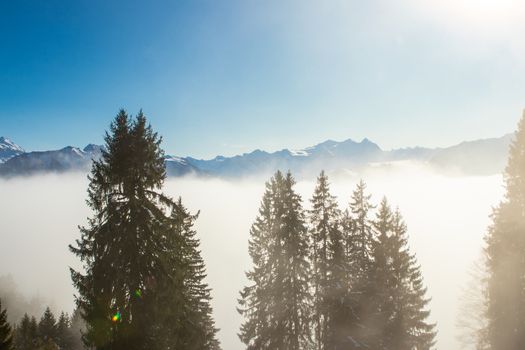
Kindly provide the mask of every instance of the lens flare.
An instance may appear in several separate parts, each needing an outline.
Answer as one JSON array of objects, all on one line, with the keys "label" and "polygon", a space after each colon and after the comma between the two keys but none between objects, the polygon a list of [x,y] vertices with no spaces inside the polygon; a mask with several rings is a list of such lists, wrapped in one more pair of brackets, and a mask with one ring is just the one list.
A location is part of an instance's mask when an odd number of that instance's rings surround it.
[{"label": "lens flare", "polygon": [[117,322],[121,319],[121,315],[120,311],[117,311],[116,314],[113,315],[111,319],[112,319],[113,322]]}]

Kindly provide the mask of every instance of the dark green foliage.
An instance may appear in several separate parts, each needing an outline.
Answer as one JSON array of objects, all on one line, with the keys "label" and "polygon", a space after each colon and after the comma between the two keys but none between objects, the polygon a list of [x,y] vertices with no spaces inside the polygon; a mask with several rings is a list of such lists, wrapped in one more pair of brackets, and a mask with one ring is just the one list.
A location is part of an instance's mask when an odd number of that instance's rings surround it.
[{"label": "dark green foliage", "polygon": [[62,312],[57,323],[56,328],[56,334],[57,332],[56,341],[57,345],[62,349],[74,349],[76,340],[75,341],[75,336],[72,330],[71,323],[69,317],[66,313]]},{"label": "dark green foliage", "polygon": [[0,350],[13,350],[13,336],[12,329],[10,325],[7,320],[7,310],[2,309],[1,299],[0,301]]},{"label": "dark green foliage", "polygon": [[53,349],[76,350],[84,349],[81,339],[81,335],[77,328],[78,324],[82,324],[78,311],[74,312],[73,322],[69,319],[68,315],[62,312],[57,322],[52,312],[47,307],[38,324],[34,316],[30,318],[26,313],[20,321],[15,332],[15,349],[20,350],[36,350]]},{"label": "dark green foliage", "polygon": [[[147,350],[160,349],[199,349],[216,348],[215,331],[210,316],[211,310],[205,308],[209,301],[208,289],[202,282],[204,267],[202,263],[188,270],[178,257],[177,250],[182,248],[182,238],[173,236],[178,234],[172,230],[172,220],[167,213],[178,205],[160,192],[165,177],[164,154],[160,147],[161,138],[147,124],[142,112],[132,121],[122,109],[117,116],[105,138],[106,146],[101,159],[93,164],[88,192],[88,204],[94,213],[86,227],[81,228],[81,239],[69,249],[83,261],[85,274],[72,270],[73,282],[78,291],[77,304],[86,323],[86,330],[83,337],[86,345],[99,349]],[[199,274],[196,278],[201,284],[200,297],[201,307],[196,310],[209,324],[192,324],[197,329],[206,329],[208,332],[204,347],[198,347],[193,343],[179,343],[177,338],[169,337],[166,328],[173,327],[171,334],[177,334],[180,324],[167,324],[162,322],[169,317],[168,313],[181,307],[178,288],[189,283],[185,275],[191,272]],[[188,245],[197,246],[197,241],[188,232]],[[176,317],[187,317],[183,314]]]},{"label": "dark green foliage", "polygon": [[183,205],[180,198],[172,207],[169,241],[170,249],[170,266],[174,267],[173,271],[170,271],[172,278],[163,288],[165,292],[161,298],[161,304],[165,309],[165,317],[157,339],[161,339],[160,349],[193,349],[197,350],[212,349],[220,349],[216,336],[217,330],[211,315],[212,311],[210,304],[211,299],[210,290],[203,280],[206,276],[204,263],[199,250],[200,243],[193,228],[194,223],[198,215],[191,215]]},{"label": "dark green foliage", "polygon": [[514,142],[511,144],[508,163],[504,176],[506,187],[506,197],[494,211],[492,217],[492,224],[489,228],[486,240],[486,256],[488,275],[487,295],[488,341],[491,349],[517,350],[525,348],[525,205],[525,114],[519,123]]},{"label": "dark green foliage", "polygon": [[58,336],[56,319],[54,315],[51,311],[49,307],[47,307],[38,325],[38,334],[39,338],[46,341],[49,340],[56,342],[57,336]]},{"label": "dark green foliage", "polygon": [[310,298],[308,282],[311,276],[308,258],[309,252],[307,230],[300,197],[293,189],[295,182],[290,173],[284,176],[279,170],[267,184],[258,216],[250,231],[249,251],[254,267],[246,274],[251,284],[242,290],[239,311],[245,318],[239,336],[249,349],[269,349],[292,350],[307,349],[311,345],[310,329]]},{"label": "dark green foliage", "polygon": [[[82,237],[71,250],[84,262],[86,275],[72,271],[73,281],[79,292],[77,303],[87,324],[87,330],[85,336],[86,344],[101,349],[143,349],[151,347],[155,305],[157,283],[165,274],[161,259],[157,253],[164,251],[165,233],[163,226],[166,219],[163,208],[172,202],[157,192],[165,178],[163,154],[159,147],[160,139],[146,123],[145,117],[141,114],[131,122],[125,111],[120,111],[111,127],[111,134],[106,134],[106,147],[101,160],[94,163],[90,178],[88,203],[95,213],[89,221],[88,227],[81,229]],[[136,291],[142,292],[142,299],[135,296]],[[119,318],[112,322],[112,316],[119,314]]]},{"label": "dark green foliage", "polygon": [[[16,350],[58,350],[59,348],[58,342],[59,336],[56,319],[50,309],[47,307],[38,324],[35,317],[30,318],[26,313],[16,328],[15,337]],[[72,348],[63,348],[70,350],[77,350]]]},{"label": "dark green foliage", "polygon": [[422,277],[415,256],[408,251],[406,232],[406,227],[399,212],[392,213],[387,202],[384,198],[381,203],[374,223],[375,237],[373,248],[372,280],[374,285],[372,304],[374,308],[374,312],[371,318],[374,336],[369,344],[372,348],[398,350],[410,349],[429,350],[434,344],[435,333],[433,325],[428,323],[427,319],[429,315],[427,308],[429,300],[425,296],[426,290],[423,286]]},{"label": "dark green foliage", "polygon": [[26,350],[30,349],[30,345],[32,344],[33,339],[37,337],[36,330],[36,326],[33,334],[31,334],[31,326],[30,328],[31,321],[28,315],[26,313],[22,319],[20,323],[17,325],[15,335],[15,342],[17,350]]}]

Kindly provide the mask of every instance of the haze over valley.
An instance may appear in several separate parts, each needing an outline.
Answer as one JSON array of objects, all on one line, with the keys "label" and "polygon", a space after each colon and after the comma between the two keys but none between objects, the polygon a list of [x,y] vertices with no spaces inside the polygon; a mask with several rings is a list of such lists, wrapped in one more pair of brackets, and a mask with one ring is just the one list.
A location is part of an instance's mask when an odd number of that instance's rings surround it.
[{"label": "haze over valley", "polygon": [[[420,262],[431,302],[431,320],[437,322],[439,327],[437,349],[461,350],[455,337],[458,331],[455,326],[461,290],[465,285],[469,267],[479,256],[491,210],[500,200],[503,192],[501,175],[475,176],[450,176],[438,173],[421,164],[397,163],[393,167],[368,169],[365,174],[339,173],[331,177],[333,192],[342,208],[346,207],[353,189],[362,175],[376,205],[385,194],[394,207],[399,207],[407,221],[410,247]],[[77,225],[84,224],[90,212],[84,202],[88,181],[83,173],[68,173],[20,177],[0,180],[0,189],[3,199],[0,203],[0,233],[11,244],[3,247],[0,256],[0,276],[10,274],[18,285],[18,291],[29,299],[38,296],[42,301],[41,305],[49,304],[56,310],[72,311],[74,290],[71,284],[68,266],[79,267],[79,263],[66,247],[79,237]],[[219,337],[224,349],[239,350],[244,348],[236,336],[242,317],[236,312],[238,293],[246,283],[245,273],[251,263],[247,251],[250,226],[257,213],[265,182],[248,178],[234,180],[186,176],[168,179],[164,192],[175,198],[180,196],[192,212],[201,211],[196,227],[208,273],[207,279],[212,289],[214,316],[220,330]],[[307,209],[315,182],[311,179],[298,181],[297,188]]]}]

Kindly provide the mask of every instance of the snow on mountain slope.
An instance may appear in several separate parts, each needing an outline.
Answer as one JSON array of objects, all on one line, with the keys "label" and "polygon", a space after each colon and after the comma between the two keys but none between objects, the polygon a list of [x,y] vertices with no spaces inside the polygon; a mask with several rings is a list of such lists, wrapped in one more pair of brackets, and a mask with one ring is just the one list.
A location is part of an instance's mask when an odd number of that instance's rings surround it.
[{"label": "snow on mountain slope", "polygon": [[[359,142],[350,139],[340,142],[329,140],[307,148],[296,150],[285,149],[274,152],[258,150],[231,157],[218,156],[207,160],[188,157],[166,156],[166,169],[168,176],[182,176],[187,175],[210,176],[231,178],[246,176],[267,177],[277,170],[291,171],[298,177],[313,177],[322,169],[330,172],[353,171],[391,162],[406,161],[414,161],[427,164],[440,171],[474,175],[496,174],[502,171],[506,162],[508,148],[512,138],[512,133],[498,138],[464,142],[451,147],[434,149],[418,147],[397,149],[385,152],[376,144],[366,138]],[[99,159],[102,154],[102,146],[91,144],[86,146],[83,150],[73,147],[67,147],[60,150],[27,153],[6,138],[0,138],[0,154],[5,160],[0,165],[0,176],[15,176],[46,172],[87,171],[90,167],[92,159]]]},{"label": "snow on mountain slope", "polygon": [[23,153],[25,152],[22,148],[7,138],[3,137],[0,137],[0,163],[2,163],[13,157]]},{"label": "snow on mountain slope", "polygon": [[74,147],[69,146],[59,150],[46,151],[27,152],[11,158],[2,164],[0,164],[0,175],[5,176],[28,175],[36,173],[55,172],[63,172],[73,170],[80,170],[84,171],[88,169],[91,163],[92,154]]}]

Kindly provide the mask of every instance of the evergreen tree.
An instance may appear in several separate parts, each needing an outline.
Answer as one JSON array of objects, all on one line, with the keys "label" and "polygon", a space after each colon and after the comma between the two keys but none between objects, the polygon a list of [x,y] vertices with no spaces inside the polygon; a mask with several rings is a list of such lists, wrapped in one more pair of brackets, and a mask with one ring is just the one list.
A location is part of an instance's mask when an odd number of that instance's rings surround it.
[{"label": "evergreen tree", "polygon": [[308,282],[310,276],[308,236],[300,197],[293,189],[295,182],[290,173],[284,176],[279,170],[266,185],[266,190],[263,196],[258,216],[250,231],[249,251],[254,267],[246,274],[251,284],[242,290],[239,311],[245,318],[239,334],[241,340],[246,344],[248,349],[264,350],[262,349],[296,350],[309,348],[311,344],[310,327],[310,298]]},{"label": "evergreen tree", "polygon": [[349,293],[347,281],[347,274],[348,268],[345,253],[345,242],[341,222],[336,220],[329,231],[329,242],[328,251],[330,252],[328,261],[329,271],[325,299],[325,308],[327,317],[326,332],[324,342],[324,349],[344,349],[349,347],[350,334],[349,327],[353,319],[351,305],[348,298]]},{"label": "evergreen tree", "polygon": [[488,274],[487,299],[488,338],[491,349],[517,350],[525,348],[525,186],[525,113],[519,123],[515,138],[510,148],[509,157],[504,176],[506,191],[505,197],[492,214],[492,222],[486,238],[486,257]]},{"label": "evergreen tree", "polygon": [[424,287],[420,270],[415,257],[409,252],[406,234],[406,227],[399,212],[392,213],[387,201],[383,199],[380,205],[374,225],[375,237],[373,248],[373,262],[372,269],[373,296],[372,303],[374,310],[371,317],[374,336],[369,344],[372,348],[383,349],[387,348],[393,350],[416,349],[421,350],[430,349],[434,344],[435,333],[433,324],[428,323],[427,319],[429,315],[427,308],[429,300],[425,297],[426,291]]},{"label": "evergreen tree", "polygon": [[[146,123],[146,119],[141,112],[133,122],[122,109],[111,126],[111,133],[105,133],[106,149],[102,153],[102,158],[93,164],[88,192],[88,203],[94,213],[87,227],[81,228],[82,235],[76,246],[69,248],[84,262],[85,274],[72,270],[73,281],[79,292],[77,303],[87,324],[85,337],[86,345],[101,349],[143,349],[151,347],[151,330],[154,326],[155,317],[153,313],[156,295],[156,282],[163,277],[163,268],[159,253],[163,251],[165,238],[162,226],[166,218],[163,210],[168,199],[158,192],[165,177],[163,153],[159,146],[161,140]],[[140,292],[143,298],[137,298],[135,293]]]},{"label": "evergreen tree", "polygon": [[56,343],[61,349],[65,349],[72,350],[75,342],[71,327],[70,319],[66,313],[62,312],[58,320],[56,328]]},{"label": "evergreen tree", "polygon": [[390,274],[395,273],[391,267],[393,256],[393,215],[385,197],[380,204],[376,215],[376,219],[372,224],[374,231],[374,239],[372,242],[372,256],[373,262],[371,266],[371,284],[372,288],[370,294],[371,313],[368,318],[369,322],[367,326],[371,331],[372,336],[369,345],[372,348],[383,349],[389,344],[394,347],[396,344],[390,344],[393,335],[389,334],[391,322],[394,322],[393,313],[394,304],[401,301],[391,294],[398,292],[393,289],[394,277]]},{"label": "evergreen tree", "polygon": [[317,185],[311,200],[312,208],[309,212],[311,247],[312,281],[313,299],[312,324],[316,348],[320,350],[337,348],[342,339],[341,328],[344,318],[344,301],[346,297],[347,289],[345,285],[346,269],[343,239],[340,224],[341,214],[334,196],[330,194],[328,179],[323,170],[317,180]]},{"label": "evergreen tree", "polygon": [[39,338],[47,342],[49,340],[56,342],[57,336],[57,324],[56,319],[54,315],[51,311],[49,307],[47,307],[38,325],[38,334]]},{"label": "evergreen tree", "polygon": [[373,237],[370,210],[374,208],[370,201],[372,195],[366,194],[366,184],[361,180],[353,191],[349,205],[349,210],[345,211],[342,223],[346,271],[346,277],[345,281],[348,291],[345,303],[346,309],[345,333],[346,347],[350,349],[357,349],[368,346],[374,339],[373,328],[369,327],[373,321],[372,292],[373,286],[371,282],[372,254]]},{"label": "evergreen tree", "polygon": [[13,336],[12,329],[10,325],[7,320],[7,310],[2,309],[1,299],[0,301],[0,350],[13,350]]},{"label": "evergreen tree", "polygon": [[24,315],[20,322],[16,327],[15,332],[15,344],[17,350],[29,350],[32,343],[32,338],[30,334],[30,327],[31,321],[28,315],[24,313]]},{"label": "evergreen tree", "polygon": [[[38,323],[35,316],[31,316],[29,324],[28,331],[29,339],[33,345],[38,343],[39,337]],[[30,349],[32,349],[31,346]]]},{"label": "evergreen tree", "polygon": [[[160,147],[161,139],[147,123],[142,112],[134,119],[128,117],[127,112],[120,110],[105,138],[106,146],[101,158],[93,164],[88,191],[88,204],[94,212],[86,227],[81,228],[81,238],[71,249],[84,263],[84,273],[72,271],[72,279],[78,291],[77,305],[86,323],[86,330],[83,334],[84,344],[98,350],[173,349],[177,343],[176,350],[195,349],[214,349],[218,347],[215,337],[216,331],[210,316],[209,291],[203,282],[204,266],[197,252],[193,252],[191,268],[183,264],[188,261],[176,258],[191,251],[172,230],[173,219],[168,216],[170,209],[178,207],[172,200],[161,193],[161,188],[166,176],[164,154]],[[192,293],[200,295],[198,311],[194,310],[190,315],[176,315],[181,323],[167,324],[162,322],[170,317],[169,313],[190,307],[184,303],[190,299],[178,299],[177,295],[183,293],[176,288],[190,288]],[[166,328],[173,327],[171,335],[176,334],[181,324],[191,326],[192,342],[199,330],[206,329],[205,339],[194,343],[180,343],[166,332]],[[189,230],[186,234],[186,244],[196,250],[199,243]],[[199,314],[203,319],[182,319]],[[198,274],[191,279],[186,277],[190,272]],[[193,307],[197,307],[197,301],[193,300]]]},{"label": "evergreen tree", "polygon": [[199,214],[191,215],[183,205],[180,198],[172,207],[169,241],[171,248],[171,262],[168,266],[177,267],[171,273],[172,278],[165,287],[165,302],[161,302],[162,306],[169,309],[163,322],[165,326],[161,331],[162,349],[173,349],[212,350],[219,349],[219,343],[216,337],[217,330],[211,315],[212,311],[210,304],[211,299],[210,290],[204,280],[206,276],[204,263],[199,250],[200,241],[195,237],[196,233],[193,226]]}]

